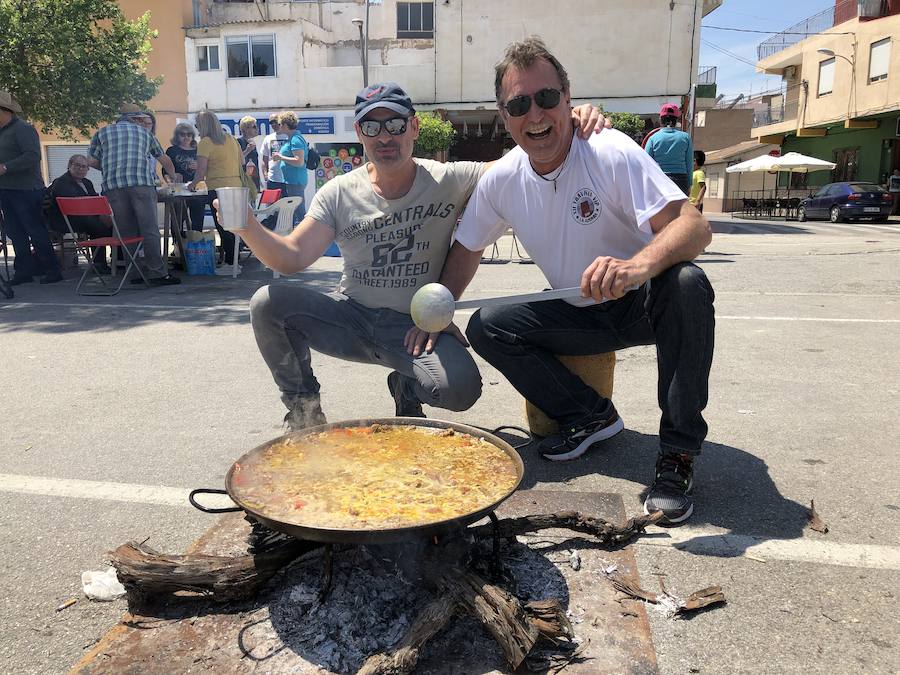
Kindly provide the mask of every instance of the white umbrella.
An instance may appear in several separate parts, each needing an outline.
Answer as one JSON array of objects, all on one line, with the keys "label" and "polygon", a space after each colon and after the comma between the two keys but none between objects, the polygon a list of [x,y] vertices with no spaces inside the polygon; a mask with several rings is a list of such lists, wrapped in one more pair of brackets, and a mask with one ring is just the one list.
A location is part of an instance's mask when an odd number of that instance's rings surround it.
[{"label": "white umbrella", "polygon": [[776,172],[784,171],[805,173],[810,171],[827,170],[833,170],[837,164],[795,152],[789,152],[782,156],[762,155],[726,168],[727,172],[732,173],[755,172],[759,171]]},{"label": "white umbrella", "polygon": [[[733,173],[756,172],[762,171],[771,172],[807,173],[811,171],[832,170],[836,167],[835,163],[804,155],[796,152],[789,152],[782,156],[762,155],[726,168],[726,172]],[[788,184],[788,196],[790,196],[791,182],[789,177]],[[763,177],[763,190],[765,190],[765,177]],[[776,183],[776,197],[777,195],[777,181]]]}]

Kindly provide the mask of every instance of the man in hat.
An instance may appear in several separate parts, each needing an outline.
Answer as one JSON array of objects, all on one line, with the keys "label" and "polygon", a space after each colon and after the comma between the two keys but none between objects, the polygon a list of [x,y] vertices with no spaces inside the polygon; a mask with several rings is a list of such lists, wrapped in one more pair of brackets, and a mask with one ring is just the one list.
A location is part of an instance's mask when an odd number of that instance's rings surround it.
[{"label": "man in hat", "polygon": [[646,151],[657,163],[665,174],[682,190],[685,195],[689,195],[691,184],[690,178],[693,168],[693,148],[690,136],[685,132],[676,128],[682,113],[677,105],[667,102],[660,109],[660,128],[647,139],[644,147]]},{"label": "man in hat", "polygon": [[[59,263],[54,255],[47,228],[43,220],[42,205],[44,186],[40,168],[40,145],[38,135],[34,127],[17,116],[22,110],[18,102],[6,91],[0,91],[0,208],[3,212],[6,231],[12,241],[16,254],[14,267],[15,272],[10,284],[17,285],[32,281],[34,276],[43,272],[44,276],[39,281],[43,284],[54,283],[62,280]],[[35,255],[30,254],[33,246]]]},{"label": "man in hat", "polygon": [[[161,164],[168,176],[174,178],[176,171],[172,160],[166,155],[157,139],[149,130],[153,124],[152,114],[128,103],[122,108],[120,117],[116,122],[97,131],[92,138],[89,151],[90,164],[103,172],[102,192],[108,198],[118,226],[123,237],[144,236],[144,258],[137,262],[145,267],[145,274],[151,286],[176,285],[181,280],[168,272],[160,250],[160,234],[157,219],[157,200],[155,167],[150,161],[153,157]],[[138,277],[131,283],[143,283]]]},{"label": "man in hat", "polygon": [[615,407],[562,364],[556,355],[591,355],[639,345],[656,344],[658,372],[657,389],[661,416],[655,477],[644,502],[646,512],[662,511],[669,524],[684,522],[693,512],[691,491],[694,461],[708,432],[702,413],[706,404],[714,338],[713,290],[703,271],[691,262],[711,240],[710,225],[688,202],[684,194],[630,138],[614,130],[583,140],[574,138],[570,127],[570,86],[566,70],[537,37],[510,46],[495,71],[495,90],[501,117],[517,146],[480,180],[459,227],[441,280],[458,299],[477,270],[482,250],[512,227],[553,288],[580,287],[582,298],[516,304],[480,310],[470,319],[466,334],[474,350],[499,371],[526,398],[559,424],[559,432],[542,439],[537,452],[550,461],[568,461],[579,457],[597,443],[615,435],[625,427]]},{"label": "man in hat", "polygon": [[[251,320],[257,343],[289,410],[284,420],[292,430],[325,422],[319,395],[320,386],[311,366],[311,350],[351,361],[383,365],[391,370],[386,381],[398,416],[423,416],[422,403],[455,411],[468,409],[481,395],[481,377],[460,331],[454,324],[447,329],[451,339],[439,339],[437,334],[421,335],[408,314],[412,295],[425,284],[438,279],[458,216],[486,165],[475,162],[440,163],[411,156],[420,126],[411,99],[396,82],[369,85],[356,96],[355,129],[369,162],[332,180],[317,192],[302,222],[286,237],[276,236],[251,217],[241,236],[264,264],[286,275],[309,267],[336,240],[345,264],[339,292],[323,293],[301,284],[270,285],[257,291],[251,301]],[[581,133],[590,133],[600,118],[591,106],[585,106]],[[360,410],[361,417],[373,411]]]}]

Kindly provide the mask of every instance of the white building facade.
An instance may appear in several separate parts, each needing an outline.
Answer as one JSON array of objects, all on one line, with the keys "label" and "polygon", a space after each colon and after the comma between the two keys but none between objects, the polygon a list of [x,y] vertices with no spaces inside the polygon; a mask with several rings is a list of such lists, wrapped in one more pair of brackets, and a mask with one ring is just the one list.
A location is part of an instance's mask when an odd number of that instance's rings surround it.
[{"label": "white building facade", "polygon": [[352,120],[353,97],[363,87],[362,49],[365,20],[368,11],[368,82],[396,81],[408,91],[419,110],[440,109],[446,118],[487,140],[496,140],[504,134],[496,112],[493,65],[500,60],[508,43],[539,34],[569,72],[573,101],[600,104],[607,110],[654,115],[664,101],[685,104],[698,70],[700,20],[723,0],[462,0],[374,1],[366,8],[364,0],[258,0],[248,1],[194,0],[194,25],[185,27],[189,111],[193,114],[207,107],[229,121],[249,112],[263,121],[271,110],[296,110],[310,143],[355,141]]}]

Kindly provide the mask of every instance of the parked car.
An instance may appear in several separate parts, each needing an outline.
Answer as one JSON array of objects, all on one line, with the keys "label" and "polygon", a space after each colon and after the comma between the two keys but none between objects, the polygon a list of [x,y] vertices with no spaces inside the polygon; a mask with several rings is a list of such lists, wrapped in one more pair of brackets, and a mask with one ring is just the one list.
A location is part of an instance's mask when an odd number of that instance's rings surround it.
[{"label": "parked car", "polygon": [[892,210],[892,197],[883,187],[874,184],[857,181],[851,181],[827,184],[811,197],[802,200],[798,208],[798,221],[810,219],[827,219],[834,223],[852,219],[859,220],[871,220],[877,222],[886,222]]}]

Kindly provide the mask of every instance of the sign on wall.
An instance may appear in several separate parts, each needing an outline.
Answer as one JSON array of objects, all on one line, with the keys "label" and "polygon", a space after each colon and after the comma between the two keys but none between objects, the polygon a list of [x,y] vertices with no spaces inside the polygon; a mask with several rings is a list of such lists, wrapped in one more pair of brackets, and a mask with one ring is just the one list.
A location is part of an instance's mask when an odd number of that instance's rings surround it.
[{"label": "sign on wall", "polygon": [[339,175],[346,174],[363,164],[363,146],[359,143],[316,143],[315,148],[320,155],[320,164],[315,170],[315,186],[318,191],[325,183]]}]

